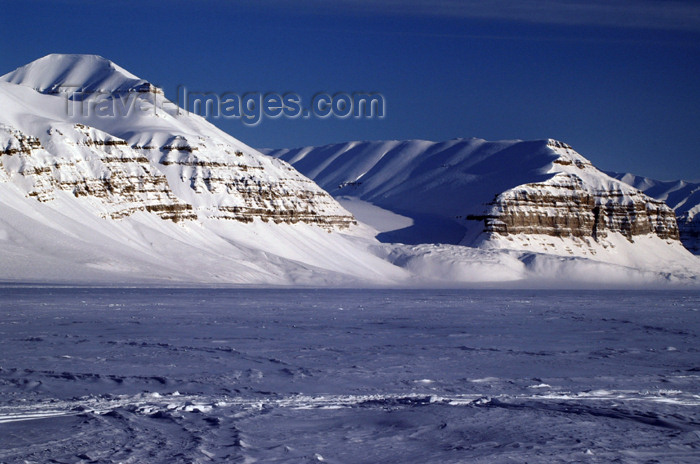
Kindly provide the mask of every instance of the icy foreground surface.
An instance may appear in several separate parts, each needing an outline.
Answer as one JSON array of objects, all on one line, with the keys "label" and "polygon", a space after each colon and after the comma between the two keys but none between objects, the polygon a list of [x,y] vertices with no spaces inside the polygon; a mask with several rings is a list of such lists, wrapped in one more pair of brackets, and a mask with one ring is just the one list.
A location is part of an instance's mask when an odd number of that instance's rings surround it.
[{"label": "icy foreground surface", "polygon": [[698,354],[700,292],[464,291],[188,289],[98,289],[4,288],[0,296],[0,462],[122,463],[287,462],[375,463],[384,462],[448,463],[467,462],[698,462],[700,458],[700,358]]}]

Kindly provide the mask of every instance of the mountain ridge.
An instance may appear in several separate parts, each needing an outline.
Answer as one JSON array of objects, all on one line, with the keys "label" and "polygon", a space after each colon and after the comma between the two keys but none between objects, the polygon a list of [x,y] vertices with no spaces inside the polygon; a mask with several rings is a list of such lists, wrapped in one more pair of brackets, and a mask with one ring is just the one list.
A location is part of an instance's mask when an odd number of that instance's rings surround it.
[{"label": "mountain ridge", "polygon": [[[500,246],[512,247],[495,235],[506,236],[521,247],[527,246],[517,235],[549,235],[557,237],[575,237],[594,240],[603,239],[608,230],[622,235],[631,240],[635,235],[652,234],[663,240],[678,240],[678,233],[672,211],[661,202],[646,196],[627,184],[606,175],[568,145],[555,140],[487,142],[481,139],[471,138],[437,142],[420,140],[359,142],[293,149],[264,150],[268,155],[286,160],[317,182],[334,196],[357,198],[419,222],[427,215],[429,220],[440,220],[442,229],[448,223],[458,230],[448,243],[470,245],[501,240]],[[419,241],[439,241],[445,238],[436,231],[434,237],[420,237]],[[383,237],[388,240],[402,235],[396,233]]]},{"label": "mountain ridge", "polygon": [[[600,175],[569,147],[551,140],[489,142],[477,139],[442,142],[381,142],[379,152],[372,143],[355,143],[334,154],[332,148],[299,157],[294,163],[318,168],[313,174],[334,189],[337,200],[286,161],[266,156],[199,117],[182,111],[144,80],[97,56],[53,55],[0,77],[0,282],[175,285],[439,286],[508,285],[568,286],[573,285],[697,285],[700,265],[674,238],[668,210],[624,183]],[[95,110],[104,103],[123,107],[136,97],[142,109],[101,113]],[[489,224],[506,228],[492,231],[489,240],[467,240],[466,230],[482,237]],[[541,193],[556,194],[561,205],[550,209]],[[367,223],[357,223],[349,207],[361,214]],[[381,232],[373,227],[377,215],[385,222]],[[576,225],[561,220],[569,214],[580,219]],[[396,234],[406,228],[404,237],[420,238],[412,244]],[[414,233],[424,224],[426,236]],[[483,216],[477,220],[467,218],[471,213]],[[589,236],[597,220],[596,237]],[[74,102],[81,111],[68,111]],[[435,232],[450,240],[436,240]],[[576,227],[586,232],[576,238]],[[77,75],[85,81],[70,83]]]},{"label": "mountain ridge", "polygon": [[[343,235],[331,232],[354,229],[355,219],[317,185],[282,161],[270,159],[195,115],[180,114],[174,104],[172,111],[151,111],[161,94],[139,90],[142,80],[101,58],[53,55],[0,77],[0,241],[3,251],[0,261],[0,281],[47,282],[191,282],[253,284],[323,284],[364,281],[393,282],[404,272],[354,245]],[[88,80],[77,88],[101,90],[94,95],[84,94],[80,104],[131,98],[135,93],[149,110],[121,113],[108,117],[65,110],[73,94],[55,91],[63,78],[79,74]],[[113,82],[113,93],[104,94],[102,82]],[[56,64],[55,73],[34,73]]]}]

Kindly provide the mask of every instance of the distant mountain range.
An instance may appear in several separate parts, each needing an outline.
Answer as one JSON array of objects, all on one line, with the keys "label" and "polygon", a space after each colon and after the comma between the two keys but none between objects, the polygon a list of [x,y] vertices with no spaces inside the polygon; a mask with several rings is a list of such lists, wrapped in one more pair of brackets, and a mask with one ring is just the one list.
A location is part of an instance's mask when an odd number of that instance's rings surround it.
[{"label": "distant mountain range", "polygon": [[[165,98],[162,91],[106,59],[93,55],[48,55],[0,78],[0,282],[10,283],[335,285],[469,285],[498,282],[525,286],[695,284],[700,276],[700,262],[678,240],[690,236],[685,224],[694,218],[690,188],[686,200],[671,205],[683,219],[680,236],[673,210],[662,201],[681,196],[680,189],[606,175],[564,143],[552,140],[487,142],[483,140],[359,142],[262,153],[229,136],[200,117],[183,112]],[[638,182],[651,196],[628,184]]]}]

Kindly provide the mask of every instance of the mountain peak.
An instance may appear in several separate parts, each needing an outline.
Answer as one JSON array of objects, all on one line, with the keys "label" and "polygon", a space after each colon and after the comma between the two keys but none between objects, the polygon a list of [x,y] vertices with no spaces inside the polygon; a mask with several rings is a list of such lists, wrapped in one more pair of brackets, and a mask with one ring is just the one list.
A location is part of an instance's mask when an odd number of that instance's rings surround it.
[{"label": "mountain peak", "polygon": [[132,91],[150,87],[148,82],[137,77],[111,61],[99,55],[77,54],[51,54],[34,61],[0,77],[2,81],[30,87],[42,93],[52,94],[59,93],[87,92],[92,93],[98,92],[113,93]]},{"label": "mountain peak", "polygon": [[555,139],[550,138],[546,140],[546,142],[549,147],[556,148],[567,149],[571,150],[572,148],[571,146],[565,143]]}]

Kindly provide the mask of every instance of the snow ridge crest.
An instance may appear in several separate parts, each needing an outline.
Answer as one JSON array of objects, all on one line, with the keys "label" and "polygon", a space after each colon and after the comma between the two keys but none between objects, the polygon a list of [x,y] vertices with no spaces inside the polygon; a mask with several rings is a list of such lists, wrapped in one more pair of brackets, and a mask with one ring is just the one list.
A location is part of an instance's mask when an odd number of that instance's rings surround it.
[{"label": "snow ridge crest", "polygon": [[64,54],[50,54],[17,69],[1,77],[1,81],[29,87],[39,92],[49,94],[72,93],[76,92],[87,93],[121,93],[131,91],[148,91],[155,88],[147,80],[141,79],[107,59],[98,55]]}]

